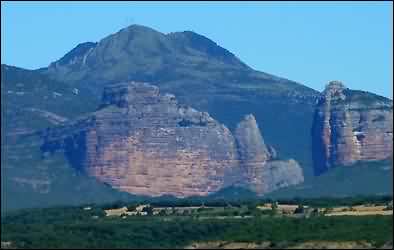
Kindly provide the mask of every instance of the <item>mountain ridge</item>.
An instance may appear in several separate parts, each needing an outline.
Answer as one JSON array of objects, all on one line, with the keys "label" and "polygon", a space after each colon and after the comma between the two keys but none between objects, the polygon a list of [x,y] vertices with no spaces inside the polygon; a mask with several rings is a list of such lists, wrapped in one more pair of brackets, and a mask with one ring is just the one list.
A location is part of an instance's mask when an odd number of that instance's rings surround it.
[{"label": "mountain ridge", "polygon": [[[132,26],[105,37],[96,43],[90,42],[79,44],[58,60],[46,67],[35,70],[27,70],[2,64],[2,92],[2,113],[6,118],[1,128],[11,128],[6,132],[15,133],[7,136],[7,144],[2,138],[2,154],[7,153],[1,162],[8,166],[2,169],[2,185],[7,182],[7,189],[14,191],[22,190],[38,199],[41,204],[53,204],[48,199],[64,194],[65,202],[73,196],[84,180],[73,179],[73,186],[69,187],[64,180],[65,176],[72,178],[73,173],[69,172],[65,175],[59,185],[54,185],[59,174],[71,167],[64,157],[57,155],[54,159],[42,160],[39,150],[40,138],[22,133],[31,130],[43,131],[54,125],[47,116],[52,114],[69,119],[95,111],[99,105],[101,94],[106,86],[113,83],[132,80],[150,82],[160,87],[161,92],[173,93],[180,102],[203,112],[207,112],[219,122],[226,125],[230,131],[235,131],[238,123],[245,115],[253,113],[260,130],[264,132],[264,141],[277,150],[279,159],[292,158],[298,161],[303,169],[306,185],[313,179],[313,170],[310,135],[316,104],[323,94],[299,83],[252,69],[227,50],[218,48],[216,43],[205,37],[189,31],[164,34],[149,28]],[[7,195],[7,203],[14,207],[21,203],[14,197]],[[34,188],[37,183],[33,181],[43,181],[53,183],[42,188]],[[32,182],[21,182],[22,178],[32,178]],[[22,206],[28,206],[30,200],[26,199]],[[83,190],[92,195],[94,190]],[[104,197],[104,193],[100,191],[98,195]],[[36,192],[49,191],[43,194]]]},{"label": "mountain ridge", "polygon": [[[145,26],[137,25],[132,25],[117,32],[105,37],[95,44],[89,42],[89,48],[96,50],[87,55],[82,53],[76,56],[81,60],[86,55],[84,68],[105,67],[105,62],[114,63],[118,60],[122,60],[123,64],[128,64],[125,58],[131,57],[142,62],[135,65],[136,67],[146,62],[138,56],[142,50],[147,56],[156,57],[159,62],[150,59],[150,67],[159,67],[157,72],[151,72],[148,74],[163,73],[167,69],[165,64],[174,64],[183,69],[187,75],[192,74],[194,78],[197,77],[195,73],[189,72],[191,68],[202,68],[198,71],[203,77],[205,71],[222,71],[223,76],[211,75],[215,77],[224,77],[230,79],[236,79],[240,76],[231,76],[228,71],[235,69],[242,72],[252,78],[263,80],[271,80],[279,83],[288,82],[296,85],[294,89],[302,88],[304,91],[308,91],[312,94],[318,94],[318,92],[310,88],[290,80],[262,72],[254,70],[243,62],[231,52],[219,46],[213,41],[208,38],[191,31],[176,32],[165,34]],[[52,67],[58,62],[62,62],[63,57],[57,61],[52,62],[46,71],[50,75],[60,74],[63,78],[65,75],[67,80],[75,81],[82,80],[81,76],[67,78],[67,74],[63,72],[64,68],[57,69]],[[156,82],[154,78],[139,79],[138,73],[134,72],[134,78],[127,75],[122,70],[123,78],[131,78],[129,80],[151,80],[148,82]],[[98,61],[102,64],[92,63],[89,64],[89,57],[95,57],[96,59],[91,61]],[[70,51],[73,51],[87,43],[81,43]],[[157,57],[157,53],[162,53],[163,55]],[[224,62],[220,60],[227,58]],[[215,63],[209,62],[211,60],[215,61]],[[159,83],[163,80],[158,80]]]}]

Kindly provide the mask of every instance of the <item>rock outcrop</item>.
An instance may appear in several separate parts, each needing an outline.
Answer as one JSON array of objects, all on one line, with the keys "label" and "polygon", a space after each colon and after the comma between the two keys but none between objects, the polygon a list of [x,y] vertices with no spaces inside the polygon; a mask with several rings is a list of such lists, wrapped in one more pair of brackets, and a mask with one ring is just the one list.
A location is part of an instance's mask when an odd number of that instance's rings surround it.
[{"label": "rock outcrop", "polygon": [[190,107],[179,105],[172,94],[160,94],[157,87],[144,83],[132,82],[113,85],[105,89],[101,105],[97,111],[78,120],[46,131],[42,152],[63,150],[73,166],[103,182],[108,183],[113,187],[134,194],[157,196],[168,194],[180,197],[209,194],[227,186],[239,184],[249,186],[260,195],[282,186],[299,183],[301,180],[298,175],[292,181],[291,170],[287,171],[289,166],[297,169],[298,165],[292,160],[290,165],[284,162],[267,164],[271,157],[275,153],[274,149],[266,147],[253,116],[247,116],[238,127],[235,139],[229,129],[212,118],[208,113],[197,111]]},{"label": "rock outcrop", "polygon": [[239,156],[240,164],[242,171],[244,184],[257,193],[267,193],[282,187],[298,184],[304,181],[303,173],[301,168],[296,161],[292,160],[285,161],[279,160],[274,160],[276,157],[276,151],[271,147],[266,146],[263,139],[254,116],[252,115],[247,115],[238,125],[236,129],[235,134]]},{"label": "rock outcrop", "polygon": [[393,111],[392,100],[366,92],[347,89],[341,82],[335,81],[331,81],[327,86],[323,94],[323,98],[318,102],[314,118],[312,130],[313,157],[315,174],[318,175],[328,170],[329,168],[340,165],[350,165],[358,161],[365,161],[382,160],[393,156]]}]

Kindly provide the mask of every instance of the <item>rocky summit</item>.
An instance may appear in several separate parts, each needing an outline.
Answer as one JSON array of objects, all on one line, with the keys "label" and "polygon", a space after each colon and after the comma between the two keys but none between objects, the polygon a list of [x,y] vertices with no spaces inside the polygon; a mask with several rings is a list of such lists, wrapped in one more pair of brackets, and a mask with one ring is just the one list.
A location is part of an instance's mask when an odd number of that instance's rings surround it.
[{"label": "rocky summit", "polygon": [[72,122],[46,130],[43,136],[45,142],[41,148],[44,153],[62,150],[72,165],[88,175],[93,176],[117,189],[131,193],[151,196],[170,195],[180,197],[209,194],[231,185],[246,186],[260,195],[284,186],[297,184],[303,181],[302,169],[295,160],[284,161],[274,160],[276,153],[273,148],[265,145],[253,115],[248,115],[238,125],[234,136],[227,127],[213,119],[208,113],[198,111],[188,106],[179,104],[174,95],[160,93],[158,87],[146,83],[134,82],[125,82],[106,87],[98,110]]},{"label": "rocky summit", "polygon": [[322,97],[317,106],[315,113],[312,130],[313,155],[315,174],[319,175],[332,167],[339,165],[351,165],[358,161],[368,161],[383,160],[392,157],[393,151],[393,105],[392,100],[370,93],[362,91],[351,90],[347,88],[339,81],[332,81],[327,85]]}]

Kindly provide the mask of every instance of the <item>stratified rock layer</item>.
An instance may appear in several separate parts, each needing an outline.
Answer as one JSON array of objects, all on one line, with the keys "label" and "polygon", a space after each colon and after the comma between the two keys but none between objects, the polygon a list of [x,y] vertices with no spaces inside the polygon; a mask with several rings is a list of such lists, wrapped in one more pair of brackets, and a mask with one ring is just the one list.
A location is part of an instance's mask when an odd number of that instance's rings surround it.
[{"label": "stratified rock layer", "polygon": [[149,84],[132,82],[113,85],[105,89],[100,107],[96,112],[67,125],[48,130],[45,134],[45,143],[42,151],[52,151],[60,148],[64,150],[72,165],[103,182],[108,183],[113,187],[130,193],[154,196],[169,194],[179,197],[209,194],[227,186],[240,184],[248,186],[259,194],[274,190],[281,186],[300,182],[299,175],[294,179],[285,173],[289,164],[282,162],[279,167],[274,164],[270,167],[264,167],[276,150],[266,147],[253,116],[249,115],[238,126],[236,140],[227,128],[210,117],[208,113],[197,111],[190,107],[179,105],[173,95],[167,94],[161,95],[158,88]]},{"label": "stratified rock layer", "polygon": [[315,172],[318,175],[337,165],[350,165],[358,161],[364,161],[381,160],[392,157],[393,143],[393,116],[392,101],[386,98],[365,92],[346,89],[342,82],[334,81],[328,84],[324,92],[324,96],[319,102],[316,109],[312,131],[313,152],[313,156]]}]

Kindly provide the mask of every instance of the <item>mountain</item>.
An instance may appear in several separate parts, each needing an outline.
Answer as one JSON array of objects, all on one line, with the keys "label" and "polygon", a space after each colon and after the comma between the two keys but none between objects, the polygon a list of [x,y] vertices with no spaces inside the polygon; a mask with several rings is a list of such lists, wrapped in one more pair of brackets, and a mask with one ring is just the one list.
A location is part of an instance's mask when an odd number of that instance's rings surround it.
[{"label": "mountain", "polygon": [[[101,94],[106,85],[124,81],[138,81],[149,82],[159,87],[161,91],[174,94],[180,102],[193,107],[198,110],[207,112],[220,122],[225,124],[230,130],[234,130],[239,120],[249,113],[254,114],[257,122],[265,133],[265,138],[269,144],[278,149],[280,153],[279,157],[294,158],[304,166],[306,178],[313,176],[310,150],[311,146],[309,129],[312,123],[314,105],[320,96],[319,92],[295,82],[254,70],[241,61],[233,54],[205,37],[190,31],[164,34],[147,27],[136,25],[132,25],[104,38],[96,43],[85,43],[78,46],[58,61],[51,63],[49,67],[38,71],[49,77],[92,94],[97,104],[100,100]],[[297,147],[288,144],[288,140],[297,141]]]},{"label": "mountain", "polygon": [[118,82],[124,80],[131,80],[157,82],[179,81],[180,78],[205,80],[224,77],[233,78],[234,70],[238,71],[238,78],[243,74],[256,73],[256,78],[281,80],[282,79],[265,73],[256,72],[242,62],[232,53],[205,37],[190,31],[163,34],[150,28],[138,25],[132,25],[95,43],[84,43],[77,46],[58,61],[54,62],[46,69],[41,70],[57,77],[69,81],[86,81],[97,85],[101,85],[110,82]]},{"label": "mountain", "polygon": [[274,192],[268,195],[276,198],[303,197],[335,196],[369,195],[376,194],[392,194],[393,178],[393,134],[393,105],[392,100],[369,92],[348,89],[340,81],[332,81],[326,87],[321,98],[317,104],[311,129],[312,151],[314,163],[314,172],[317,177],[291,188],[287,188]]},{"label": "mountain", "polygon": [[327,86],[324,92],[324,96],[319,102],[316,109],[312,129],[312,135],[314,166],[315,173],[318,175],[323,173],[329,169],[338,165],[351,165],[359,161],[370,161],[385,160],[393,156],[393,104],[392,100],[371,93],[347,89],[341,82],[335,81],[331,81]]},{"label": "mountain", "polygon": [[[94,200],[116,199],[126,195],[75,171],[66,157],[62,154],[56,153],[47,159],[40,149],[44,139],[40,136],[47,128],[61,125],[79,119],[100,108],[101,97],[105,87],[118,82],[130,81],[140,81],[149,82],[159,87],[162,92],[174,93],[179,102],[192,107],[202,112],[207,112],[218,122],[224,125],[235,135],[238,123],[248,114],[253,114],[259,129],[264,136],[264,142],[277,150],[277,160],[293,158],[299,163],[303,170],[305,181],[304,185],[314,181],[314,170],[312,162],[312,149],[311,130],[316,104],[323,97],[321,93],[296,82],[255,70],[241,61],[233,54],[205,37],[190,31],[164,34],[144,26],[132,25],[98,41],[79,44],[62,58],[52,63],[47,67],[35,70],[28,70],[6,65],[1,65],[2,149],[2,208],[14,208],[74,203],[85,203]],[[326,182],[335,184],[335,177]]]},{"label": "mountain", "polygon": [[205,37],[190,31],[163,34],[150,28],[138,25],[132,25],[95,43],[89,42],[80,44],[59,60],[50,64],[48,68],[39,69],[40,71],[56,79],[72,84],[77,84],[89,85],[94,91],[103,90],[99,88],[107,84],[130,80],[135,81],[153,82],[166,92],[168,88],[175,89],[187,86],[187,90],[180,89],[174,94],[179,95],[179,91],[185,92],[192,89],[198,90],[198,86],[209,87],[207,91],[214,93],[224,88],[229,89],[235,88],[243,90],[250,88],[259,92],[269,91],[269,95],[280,94],[288,94],[313,98],[320,94],[316,91],[295,82],[254,70],[241,61],[232,53]]},{"label": "mountain", "polygon": [[213,119],[209,114],[178,103],[174,95],[160,93],[159,88],[148,83],[124,82],[105,87],[101,105],[99,109],[83,118],[47,130],[43,133],[44,141],[42,149],[50,157],[55,151],[62,151],[73,166],[82,172],[112,186],[116,189],[134,194],[152,196],[172,195],[177,197],[198,196],[205,196],[232,185],[245,186],[260,195],[270,192],[279,188],[297,184],[303,181],[302,171],[297,162],[291,159],[287,161],[275,160],[265,145],[253,115],[248,115],[238,126],[234,137],[227,127]]}]

